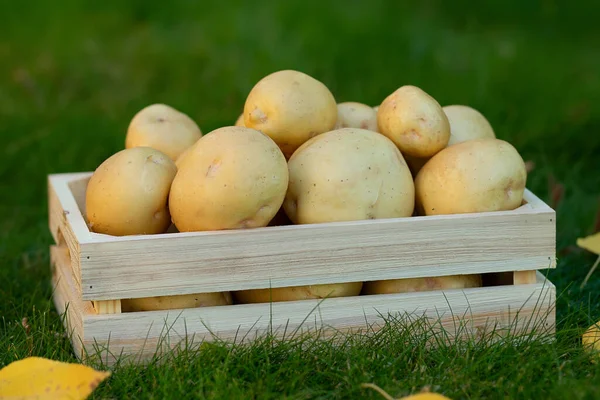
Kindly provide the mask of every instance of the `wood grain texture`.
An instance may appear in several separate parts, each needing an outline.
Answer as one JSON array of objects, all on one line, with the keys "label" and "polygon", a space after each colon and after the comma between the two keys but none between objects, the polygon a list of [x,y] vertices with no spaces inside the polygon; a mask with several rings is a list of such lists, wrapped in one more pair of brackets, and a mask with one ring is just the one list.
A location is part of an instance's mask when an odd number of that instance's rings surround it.
[{"label": "wood grain texture", "polygon": [[80,360],[84,355],[84,340],[83,316],[95,313],[89,301],[82,301],[76,287],[66,248],[53,245],[50,248],[50,260],[52,271],[53,301],[56,309],[60,316],[66,313],[64,320],[64,325],[76,355]]},{"label": "wood grain texture", "polygon": [[527,271],[515,271],[513,274],[513,284],[515,285],[528,284],[535,283],[537,279],[537,275],[535,270],[531,270]]},{"label": "wood grain texture", "polygon": [[[110,365],[116,361],[115,355],[122,354],[126,357],[135,357],[134,361],[143,362],[157,352],[174,349],[183,341],[198,343],[203,340],[212,341],[215,337],[228,341],[252,340],[255,336],[271,330],[278,336],[291,335],[293,331],[304,332],[323,329],[324,337],[339,332],[377,330],[384,322],[380,315],[401,315],[406,312],[414,317],[425,316],[451,335],[455,334],[480,335],[494,328],[500,330],[510,328],[512,332],[524,333],[541,328],[548,333],[554,332],[555,316],[555,286],[538,272],[535,283],[521,285],[398,294],[362,296],[342,298],[262,304],[237,305],[178,310],[96,315],[90,301],[82,301],[74,286],[68,259],[64,251],[53,245],[51,251],[55,285],[54,302],[60,313],[64,313],[68,302],[67,325],[75,330],[72,342],[78,357],[85,361],[89,356],[98,357]],[[461,332],[456,332],[457,323],[465,329]]]},{"label": "wood grain texture", "polygon": [[[82,212],[74,194],[75,193],[81,202],[81,193],[83,193],[83,204],[85,204],[85,190],[90,173],[76,173],[70,174],[49,175],[48,179],[48,198],[49,228],[56,244],[62,246],[63,242],[68,249],[68,254],[77,289],[81,294],[81,277],[80,244],[90,241],[90,233],[84,218]],[[74,187],[75,191],[70,188]]]},{"label": "wood grain texture", "polygon": [[82,201],[89,173],[51,176],[56,196],[68,212],[66,222],[77,229],[67,232],[69,241],[78,243],[74,270],[81,282],[83,300],[105,300],[273,287],[374,280],[555,268],[555,212],[530,192],[526,191],[526,207],[504,212],[419,217],[320,224],[268,227],[249,230],[178,233],[116,237],[89,232],[76,200]]},{"label": "wood grain texture", "polygon": [[121,300],[106,300],[104,301],[93,301],[93,307],[96,314],[116,314],[121,313]]}]

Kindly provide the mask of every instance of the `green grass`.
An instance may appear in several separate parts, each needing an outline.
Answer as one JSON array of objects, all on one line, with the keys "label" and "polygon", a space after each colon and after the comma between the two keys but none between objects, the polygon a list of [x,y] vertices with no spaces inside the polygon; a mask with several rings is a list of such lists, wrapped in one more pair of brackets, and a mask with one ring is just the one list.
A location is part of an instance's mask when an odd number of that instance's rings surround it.
[{"label": "green grass", "polygon": [[[341,347],[306,337],[303,347],[295,341],[282,343],[267,338],[251,347],[206,346],[142,368],[122,366],[94,394],[99,398],[381,398],[373,390],[360,388],[360,383],[374,382],[396,397],[416,392],[426,385],[453,398],[596,398],[600,396],[599,370],[581,350],[579,340],[582,330],[600,319],[600,271],[593,276],[583,290],[579,286],[596,257],[574,246],[576,238],[594,233],[600,203],[600,54],[597,50],[600,34],[597,28],[598,2],[588,1],[572,7],[551,2],[486,2],[486,6],[462,2],[427,1],[419,5],[382,0],[369,3],[354,1],[291,1],[269,6],[267,1],[207,3],[180,1],[147,5],[143,1],[90,3],[37,1],[32,3],[4,2],[0,4],[0,138],[4,144],[0,166],[0,367],[30,354],[71,361],[75,360],[50,300],[46,187],[46,174],[91,170],[123,146],[126,127],[134,113],[151,102],[169,103],[192,116],[205,132],[234,122],[252,85],[263,76],[278,69],[293,68],[309,73],[328,85],[339,101],[355,100],[375,105],[401,84],[418,84],[442,104],[459,103],[475,106],[487,116],[499,137],[511,141],[526,159],[537,164],[528,179],[528,187],[556,208],[558,267],[548,274],[559,290],[557,342],[547,344],[531,339],[512,346],[473,342],[467,349],[452,344],[433,350],[422,347],[428,330],[398,329],[404,324],[391,324],[385,332],[369,337],[352,337]],[[552,181],[564,186],[564,195],[556,204],[552,199]]]}]

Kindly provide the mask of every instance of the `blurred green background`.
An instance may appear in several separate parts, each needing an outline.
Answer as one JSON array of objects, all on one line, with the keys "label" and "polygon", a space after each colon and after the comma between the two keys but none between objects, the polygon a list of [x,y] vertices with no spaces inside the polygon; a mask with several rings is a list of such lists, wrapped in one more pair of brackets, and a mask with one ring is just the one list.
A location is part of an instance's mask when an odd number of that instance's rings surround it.
[{"label": "blurred green background", "polygon": [[600,201],[600,32],[597,21],[600,2],[516,1],[471,2],[466,0],[409,2],[389,1],[222,1],[218,2],[172,1],[166,2],[128,1],[87,2],[69,1],[0,2],[0,152],[0,313],[5,331],[35,308],[46,307],[50,296],[48,250],[51,239],[47,229],[46,174],[93,170],[106,158],[123,147],[127,125],[138,109],[158,101],[175,107],[193,117],[205,133],[224,125],[232,125],[241,111],[247,93],[260,78],[278,69],[298,69],[324,82],[340,101],[360,101],[374,106],[402,84],[418,85],[443,104],[466,104],[478,109],[490,120],[498,137],[510,141],[535,167],[528,179],[528,187],[557,209],[559,266],[550,276],[564,294],[559,303],[559,314],[577,313],[581,327],[600,317],[600,270],[582,291],[578,287],[595,258],[574,246],[576,238],[595,232]]}]

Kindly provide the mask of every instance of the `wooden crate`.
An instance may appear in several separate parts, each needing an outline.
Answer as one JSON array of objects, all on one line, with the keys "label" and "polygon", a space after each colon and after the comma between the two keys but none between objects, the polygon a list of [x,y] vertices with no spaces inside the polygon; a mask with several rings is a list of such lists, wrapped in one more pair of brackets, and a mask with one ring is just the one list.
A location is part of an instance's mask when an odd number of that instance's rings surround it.
[{"label": "wooden crate", "polygon": [[[102,350],[109,365],[117,355],[133,356],[142,361],[153,355],[161,345],[170,348],[191,337],[196,341],[213,339],[238,340],[270,329],[281,332],[297,329],[321,329],[326,332],[359,330],[369,325],[371,330],[383,323],[382,315],[404,313],[435,318],[449,331],[455,328],[457,316],[467,321],[469,332],[485,332],[493,323],[496,329],[509,326],[527,332],[536,317],[536,325],[554,329],[555,286],[537,270],[555,267],[555,212],[527,189],[522,207],[512,211],[304,225],[273,226],[248,230],[181,233],[116,237],[90,232],[85,219],[85,192],[91,172],[49,175],[49,227],[56,244],[50,246],[55,306],[65,319],[77,356],[83,359]],[[121,312],[121,299],[300,285],[441,276],[457,274],[484,274],[487,283],[482,287],[468,289],[360,296],[263,304],[242,304],[163,311]]]}]

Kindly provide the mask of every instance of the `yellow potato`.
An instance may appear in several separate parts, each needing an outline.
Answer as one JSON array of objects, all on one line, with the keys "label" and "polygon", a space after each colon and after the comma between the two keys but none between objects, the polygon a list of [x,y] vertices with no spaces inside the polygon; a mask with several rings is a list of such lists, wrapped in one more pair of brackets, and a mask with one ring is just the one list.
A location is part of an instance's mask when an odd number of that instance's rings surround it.
[{"label": "yellow potato", "polygon": [[174,162],[167,156],[158,150],[147,147],[135,147],[117,152],[103,162],[94,172],[88,184],[86,192],[86,214],[90,228],[93,232],[116,236],[142,234],[151,234],[164,233],[171,223],[167,201],[171,184],[175,176],[177,169]]},{"label": "yellow potato", "polygon": [[291,70],[282,70],[271,74],[260,80],[251,90],[246,100],[244,108],[244,123],[246,127],[260,130],[272,138],[282,150],[288,159],[298,147],[310,138],[333,129],[337,119],[337,106],[334,96],[323,83],[302,72]]},{"label": "yellow potato", "polygon": [[338,112],[337,122],[334,129],[347,128],[357,128],[366,129],[374,131],[377,131],[377,113],[371,106],[356,102],[346,102],[337,104]]},{"label": "yellow potato", "polygon": [[175,163],[178,169],[179,169],[187,156],[187,155],[193,151],[194,147],[198,142],[199,140],[187,148],[184,152],[180,154],[178,158],[176,159]]},{"label": "yellow potato", "polygon": [[442,108],[449,121],[451,132],[450,139],[447,146],[449,146],[469,140],[484,138],[496,138],[494,131],[489,122],[480,112],[468,106],[462,105],[450,105]]},{"label": "yellow potato", "polygon": [[244,113],[240,114],[235,123],[235,126],[244,127],[245,127],[244,120]]},{"label": "yellow potato", "polygon": [[402,153],[414,157],[424,158],[432,156],[447,146],[450,136],[450,127],[448,119],[438,102],[431,96],[419,88],[411,85],[406,85],[401,87],[388,96],[382,103],[377,114],[379,132],[390,138],[398,147]]},{"label": "yellow potato", "polygon": [[256,289],[237,291],[233,292],[233,296],[236,302],[244,304],[251,303],[261,303],[302,300],[309,299],[317,299],[341,297],[356,296],[360,294],[362,286],[362,282],[353,282],[349,283],[311,285],[277,288]]},{"label": "yellow potato", "polygon": [[263,227],[273,219],[282,204],[288,185],[288,172],[286,160],[281,151],[272,139],[257,130],[241,127],[230,126],[217,129],[202,137],[186,157],[179,169],[171,187],[169,203],[173,222],[181,232]]},{"label": "yellow potato", "polygon": [[192,150],[193,149],[193,145],[189,147],[182,153],[180,155],[176,160],[175,163],[178,169],[180,168],[184,160],[187,156]]},{"label": "yellow potato", "polygon": [[[449,141],[446,147],[466,141],[482,138],[495,138],[495,134],[491,126],[485,117],[476,110],[470,107],[461,105],[452,105],[442,107],[449,121],[451,132]],[[404,156],[414,176],[416,176],[420,170],[431,157],[422,158],[414,157],[405,154]]]},{"label": "yellow potato", "polygon": [[368,130],[352,128],[344,128],[319,135],[304,143],[288,161],[290,180],[284,204],[285,212],[295,224],[300,224],[402,217],[411,216],[414,208],[414,183],[410,172],[400,152],[388,138],[378,133]]},{"label": "yellow potato", "polygon": [[232,297],[230,292],[214,292],[210,293],[206,293],[166,296],[162,296],[142,298],[122,299],[121,302],[122,311],[127,312],[150,311],[165,310],[180,309],[226,305],[232,304]]},{"label": "yellow potato", "polygon": [[141,147],[152,147],[162,152],[168,156],[174,161],[190,146],[194,144],[203,134],[197,124],[187,115],[165,104],[152,104],[139,111],[130,122],[126,136],[125,145],[126,148]]},{"label": "yellow potato", "polygon": [[457,289],[478,287],[482,287],[482,278],[480,274],[475,274],[471,275],[456,275],[436,277],[416,278],[396,279],[375,281],[365,282],[363,286],[362,294],[381,294],[396,293],[417,292],[439,290]]},{"label": "yellow potato", "polygon": [[507,142],[499,139],[475,139],[448,147],[431,158],[421,169],[415,178],[416,204],[421,214],[430,215],[486,212],[516,209],[522,204],[527,175],[524,161],[515,148]]}]

